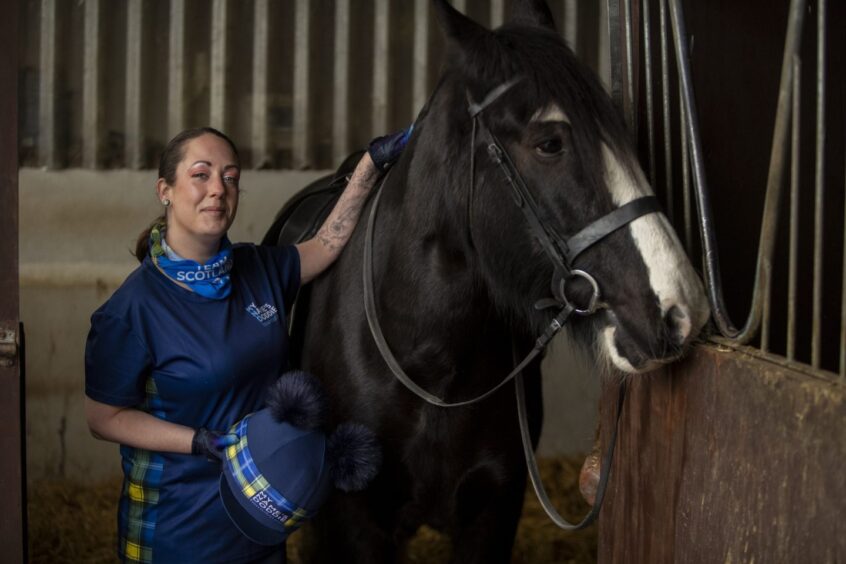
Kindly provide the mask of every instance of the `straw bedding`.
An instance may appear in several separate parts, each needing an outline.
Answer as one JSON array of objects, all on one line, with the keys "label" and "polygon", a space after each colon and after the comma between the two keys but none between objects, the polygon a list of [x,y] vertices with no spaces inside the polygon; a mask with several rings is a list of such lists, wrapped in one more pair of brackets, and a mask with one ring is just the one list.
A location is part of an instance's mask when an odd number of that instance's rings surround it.
[{"label": "straw bedding", "polygon": [[[29,519],[29,561],[35,564],[87,563],[114,562],[116,539],[116,506],[120,488],[119,481],[94,484],[83,484],[57,480],[30,482],[28,503]],[[596,525],[576,533],[561,531],[546,517],[529,485],[512,558],[512,564],[589,563],[596,561]],[[541,459],[540,467],[550,497],[563,515],[575,521],[589,509],[578,493],[578,475],[583,456]],[[451,548],[448,540],[436,531],[423,527],[411,542],[408,562],[412,564],[440,563],[448,560]],[[300,564],[297,551],[300,534],[294,534],[288,546],[289,563]]]}]

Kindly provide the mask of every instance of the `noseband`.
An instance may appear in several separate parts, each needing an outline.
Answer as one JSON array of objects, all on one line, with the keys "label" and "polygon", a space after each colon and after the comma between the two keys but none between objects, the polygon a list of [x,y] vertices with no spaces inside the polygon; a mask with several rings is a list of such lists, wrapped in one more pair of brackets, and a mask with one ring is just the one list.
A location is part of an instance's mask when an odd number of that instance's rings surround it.
[{"label": "noseband", "polygon": [[[505,148],[485,124],[482,115],[486,109],[523,79],[518,77],[493,88],[478,105],[469,100],[468,109],[472,122],[470,172],[471,188],[468,198],[468,223],[475,186],[475,140],[477,124],[487,141],[487,153],[502,172],[511,190],[512,199],[523,213],[533,235],[537,240],[553,266],[551,288],[552,298],[540,299],[535,305],[536,309],[559,308],[558,312],[541,335],[536,339],[535,346],[507,376],[491,389],[471,399],[455,402],[447,402],[416,384],[404,371],[392,352],[384,336],[376,311],[373,277],[373,233],[381,191],[381,186],[373,202],[368,219],[364,247],[363,285],[365,312],[373,338],[383,358],[393,374],[406,388],[428,403],[441,407],[459,407],[476,403],[490,396],[511,380],[515,379],[521,434],[530,477],[539,499],[550,518],[561,528],[573,530],[584,528],[596,519],[602,502],[612,460],[618,425],[616,423],[608,450],[603,458],[601,469],[607,469],[601,475],[594,505],[589,514],[578,524],[571,524],[562,518],[552,506],[541,482],[529,435],[521,373],[524,368],[538,356],[573,314],[587,316],[606,306],[601,300],[600,288],[595,278],[584,270],[573,268],[574,261],[580,254],[612,233],[645,214],[661,211],[655,195],[636,199],[599,218],[565,240],[552,228],[542,221],[538,212],[539,207]],[[577,279],[584,279],[591,286],[591,296],[586,304],[578,304],[566,293],[570,283]],[[617,411],[617,423],[621,414],[625,393],[625,382],[620,387]]]}]

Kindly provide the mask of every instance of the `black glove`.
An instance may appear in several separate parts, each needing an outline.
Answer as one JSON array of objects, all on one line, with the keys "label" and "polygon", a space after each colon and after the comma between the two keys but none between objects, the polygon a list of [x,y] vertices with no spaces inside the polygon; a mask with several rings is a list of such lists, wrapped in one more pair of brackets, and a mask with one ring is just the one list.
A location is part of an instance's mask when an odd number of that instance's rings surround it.
[{"label": "black glove", "polygon": [[398,159],[407,143],[413,130],[414,126],[413,123],[409,128],[392,134],[375,138],[369,144],[368,151],[377,169],[381,171],[385,171]]},{"label": "black glove", "polygon": [[203,428],[198,428],[193,437],[191,451],[192,455],[204,455],[210,460],[222,461],[224,458],[224,451],[227,447],[237,443],[239,440],[239,436],[232,434],[225,434]]}]

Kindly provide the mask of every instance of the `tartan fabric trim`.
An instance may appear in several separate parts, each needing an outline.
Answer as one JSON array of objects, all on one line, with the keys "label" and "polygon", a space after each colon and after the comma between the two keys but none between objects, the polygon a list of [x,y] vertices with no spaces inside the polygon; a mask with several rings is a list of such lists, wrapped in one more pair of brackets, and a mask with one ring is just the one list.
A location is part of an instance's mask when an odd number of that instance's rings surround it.
[{"label": "tartan fabric trim", "polygon": [[[154,560],[152,547],[157,518],[157,506],[159,499],[159,488],[164,466],[162,456],[144,449],[133,449],[133,456],[128,460],[129,466],[124,468],[125,474],[120,506],[122,529],[119,536],[119,555],[126,562],[150,563]],[[154,379],[148,378],[146,385],[146,399],[142,409],[156,416],[164,418]]]},{"label": "tartan fabric trim", "polygon": [[229,431],[240,437],[239,442],[228,447],[225,451],[225,462],[229,470],[239,486],[243,496],[249,499],[251,503],[269,518],[281,524],[288,531],[293,531],[311,516],[309,512],[286,499],[280,492],[271,486],[260,472],[255,464],[248,446],[247,433],[247,425],[251,415],[247,415]]},{"label": "tartan fabric trim", "polygon": [[155,381],[152,376],[147,378],[145,385],[145,389],[146,395],[143,410],[161,419],[165,419],[162,402],[158,394],[157,387]]}]

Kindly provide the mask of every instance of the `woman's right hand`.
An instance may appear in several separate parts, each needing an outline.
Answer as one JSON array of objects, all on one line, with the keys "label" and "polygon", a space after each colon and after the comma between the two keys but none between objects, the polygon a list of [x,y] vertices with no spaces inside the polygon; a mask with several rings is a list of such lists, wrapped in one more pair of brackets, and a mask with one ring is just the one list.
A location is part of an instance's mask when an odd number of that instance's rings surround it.
[{"label": "woman's right hand", "polygon": [[196,430],[189,427],[163,420],[133,407],[120,407],[99,402],[85,396],[85,410],[87,422],[91,433],[95,438],[147,450],[188,454],[192,453],[192,440]]}]

